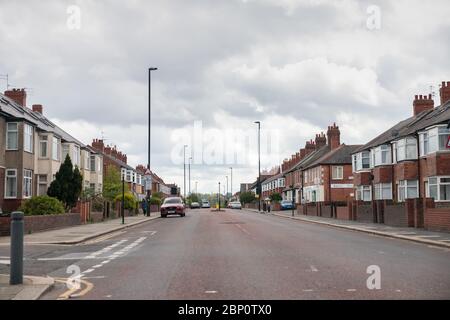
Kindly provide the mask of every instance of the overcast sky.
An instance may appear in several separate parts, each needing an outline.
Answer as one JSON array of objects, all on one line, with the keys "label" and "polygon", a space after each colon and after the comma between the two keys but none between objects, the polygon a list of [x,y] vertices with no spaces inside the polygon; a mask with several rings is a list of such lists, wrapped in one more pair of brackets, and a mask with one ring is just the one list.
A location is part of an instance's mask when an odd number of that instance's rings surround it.
[{"label": "overcast sky", "polygon": [[[450,5],[448,0],[342,1],[314,0],[247,0],[75,1],[20,1],[0,0],[0,75],[8,73],[11,85],[29,88],[28,104],[43,103],[45,115],[86,144],[102,136],[127,154],[130,165],[147,164],[148,67],[158,67],[152,78],[152,168],[168,183],[175,182],[183,186],[182,145],[189,144],[188,154],[197,152],[191,174],[192,186],[198,181],[198,192],[217,191],[217,181],[224,183],[230,166],[234,167],[233,183],[235,192],[240,182],[252,182],[257,176],[255,119],[262,121],[262,168],[271,168],[303,147],[306,142],[335,121],[341,128],[341,141],[350,144],[364,143],[397,122],[411,115],[413,95],[430,93],[433,84],[438,105],[438,84],[450,79]],[[223,162],[221,152],[234,150],[238,150],[238,158]],[[194,138],[194,125],[203,129],[200,139]],[[72,8],[72,4],[80,9],[80,21]],[[2,90],[6,89],[6,81],[0,80]],[[226,142],[231,135],[239,138]]]}]

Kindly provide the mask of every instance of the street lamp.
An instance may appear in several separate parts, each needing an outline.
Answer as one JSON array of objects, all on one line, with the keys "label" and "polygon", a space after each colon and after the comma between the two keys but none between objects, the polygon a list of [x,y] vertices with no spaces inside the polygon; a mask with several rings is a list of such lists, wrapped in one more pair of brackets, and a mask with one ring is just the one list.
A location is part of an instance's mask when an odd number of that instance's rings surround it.
[{"label": "street lamp", "polygon": [[189,146],[185,145],[183,147],[184,163],[184,200],[186,205],[186,162],[185,164],[186,160],[186,148]]},{"label": "street lamp", "polygon": [[122,179],[122,197],[121,206],[122,220],[122,224],[124,224],[124,209],[125,195],[124,197],[125,191],[125,174],[124,169],[127,170],[123,167],[121,167]]},{"label": "street lamp", "polygon": [[233,191],[232,193],[233,183],[233,169],[234,168],[230,167],[231,172],[231,176],[230,189],[231,197],[233,197]]},{"label": "street lamp", "polygon": [[258,125],[258,180],[257,185],[258,203],[258,211],[261,212],[261,179],[260,160],[260,140],[261,122],[259,121],[255,121],[254,123]]},{"label": "street lamp", "polygon": [[[148,116],[148,160],[147,169],[150,170],[151,158],[151,72],[159,69],[157,68],[152,67],[148,69],[148,109],[149,107]],[[150,190],[147,190],[147,197],[149,201],[151,194],[151,187]]]},{"label": "street lamp", "polygon": [[192,157],[190,157],[189,160],[189,191],[188,193],[190,197],[191,194],[191,163]]},{"label": "street lamp", "polygon": [[225,195],[227,200],[228,200],[228,176],[226,176],[226,191]]},{"label": "street lamp", "polygon": [[220,195],[221,191],[220,182],[218,182],[219,189],[218,196],[218,211],[220,211]]}]

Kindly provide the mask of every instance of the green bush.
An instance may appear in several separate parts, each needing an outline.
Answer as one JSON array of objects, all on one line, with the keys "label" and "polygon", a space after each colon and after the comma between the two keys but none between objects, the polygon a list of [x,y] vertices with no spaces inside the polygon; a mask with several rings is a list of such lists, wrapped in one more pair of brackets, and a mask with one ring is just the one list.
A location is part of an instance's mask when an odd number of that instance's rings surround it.
[{"label": "green bush", "polygon": [[161,203],[161,199],[157,197],[154,197],[154,196],[150,198],[149,201],[151,205],[160,205]]},{"label": "green bush", "polygon": [[36,196],[29,199],[24,202],[19,209],[21,211],[26,215],[50,215],[61,214],[65,213],[64,205],[56,198],[45,195],[43,196]]},{"label": "green bush", "polygon": [[[138,204],[138,202],[133,194],[129,193],[130,192],[125,192],[124,197],[124,209],[132,210],[137,208]],[[122,200],[122,194],[120,194],[115,197],[115,201],[117,202],[121,202]]]},{"label": "green bush", "polygon": [[278,193],[273,193],[270,197],[271,201],[278,203],[279,202],[282,200],[282,196]]}]

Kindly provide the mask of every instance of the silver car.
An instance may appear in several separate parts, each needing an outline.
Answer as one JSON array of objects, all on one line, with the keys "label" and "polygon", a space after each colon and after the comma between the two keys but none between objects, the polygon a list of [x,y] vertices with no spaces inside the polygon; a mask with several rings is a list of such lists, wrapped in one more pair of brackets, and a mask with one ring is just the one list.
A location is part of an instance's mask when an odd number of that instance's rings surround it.
[{"label": "silver car", "polygon": [[241,203],[238,201],[234,201],[229,203],[229,208],[234,209],[242,209]]}]

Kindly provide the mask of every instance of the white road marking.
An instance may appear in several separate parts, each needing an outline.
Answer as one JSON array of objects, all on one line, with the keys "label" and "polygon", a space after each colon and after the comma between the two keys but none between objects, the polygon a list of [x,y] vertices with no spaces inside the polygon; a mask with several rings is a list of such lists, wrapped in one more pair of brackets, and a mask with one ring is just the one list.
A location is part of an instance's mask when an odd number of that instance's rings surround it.
[{"label": "white road marking", "polygon": [[82,274],[90,273],[91,272],[95,270],[91,268],[92,269],[85,270],[87,271],[82,272]]},{"label": "white road marking", "polygon": [[94,266],[91,268],[95,268],[93,269],[101,267],[102,265],[103,264],[99,264]]},{"label": "white road marking", "polygon": [[402,291],[398,289],[396,290],[394,291],[396,292],[400,292]]},{"label": "white road marking", "polygon": [[354,292],[358,290],[354,289],[348,289],[345,291],[350,292]]},{"label": "white road marking", "polygon": [[315,290],[311,289],[304,289],[301,291],[306,292],[312,292]]},{"label": "white road marking", "polygon": [[213,294],[218,292],[219,291],[211,290],[209,290],[207,291],[204,292],[208,294]]}]

